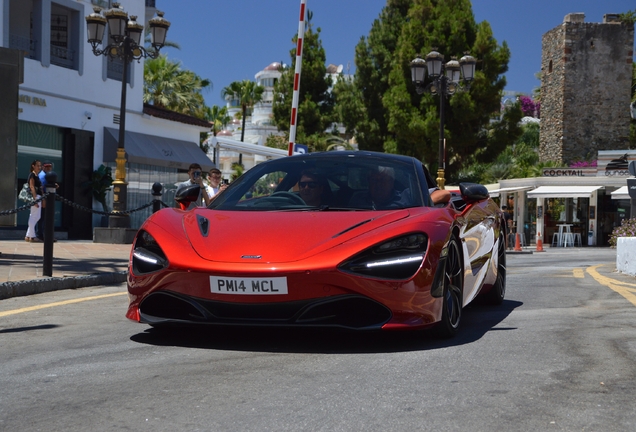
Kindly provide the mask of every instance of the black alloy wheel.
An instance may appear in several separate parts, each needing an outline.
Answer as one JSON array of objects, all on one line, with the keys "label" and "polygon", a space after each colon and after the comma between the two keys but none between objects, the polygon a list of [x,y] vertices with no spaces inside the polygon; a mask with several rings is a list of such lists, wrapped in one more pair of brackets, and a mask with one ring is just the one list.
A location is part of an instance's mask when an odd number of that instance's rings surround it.
[{"label": "black alloy wheel", "polygon": [[485,299],[488,304],[495,305],[501,305],[504,299],[506,288],[506,273],[507,269],[506,262],[506,256],[505,237],[503,231],[500,231],[497,253],[497,275],[496,280],[491,289],[486,295]]},{"label": "black alloy wheel", "polygon": [[443,282],[443,304],[441,321],[438,325],[437,332],[440,337],[449,338],[454,336],[457,332],[461,321],[463,302],[463,271],[459,244],[455,237],[452,237],[447,247],[448,251],[445,262],[445,266]]}]

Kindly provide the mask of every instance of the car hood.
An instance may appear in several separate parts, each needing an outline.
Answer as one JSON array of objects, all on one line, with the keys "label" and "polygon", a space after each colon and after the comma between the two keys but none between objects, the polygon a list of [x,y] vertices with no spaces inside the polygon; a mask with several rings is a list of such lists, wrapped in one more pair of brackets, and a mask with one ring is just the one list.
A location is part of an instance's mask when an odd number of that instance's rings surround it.
[{"label": "car hood", "polygon": [[409,216],[409,210],[398,210],[382,212],[369,212],[363,211],[341,212],[316,211],[300,212],[246,212],[197,209],[183,215],[183,226],[187,237],[194,250],[204,259],[219,262],[245,262],[245,256],[259,257],[258,262],[277,263],[298,261],[324,251],[358,236],[405,218]]}]

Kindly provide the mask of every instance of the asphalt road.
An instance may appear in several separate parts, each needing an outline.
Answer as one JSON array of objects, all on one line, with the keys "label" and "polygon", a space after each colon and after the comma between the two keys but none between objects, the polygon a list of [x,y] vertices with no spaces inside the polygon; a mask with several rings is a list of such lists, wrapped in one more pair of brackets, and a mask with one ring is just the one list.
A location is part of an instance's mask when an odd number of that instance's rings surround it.
[{"label": "asphalt road", "polygon": [[475,306],[465,309],[462,332],[455,339],[438,341],[425,334],[367,334],[315,331],[218,330],[214,334],[194,331],[162,333],[124,319],[127,300],[124,285],[71,290],[0,300],[0,431],[301,431],[372,431],[455,430],[486,431],[636,431],[636,278],[614,273],[615,251],[610,249],[584,249],[509,256],[507,300],[498,308]]}]

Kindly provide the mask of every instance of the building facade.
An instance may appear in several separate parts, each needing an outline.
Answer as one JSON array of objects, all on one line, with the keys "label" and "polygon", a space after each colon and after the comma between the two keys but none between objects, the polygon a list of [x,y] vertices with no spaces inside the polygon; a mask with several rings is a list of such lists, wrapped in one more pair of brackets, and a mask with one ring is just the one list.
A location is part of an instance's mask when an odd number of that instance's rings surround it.
[{"label": "building facade", "polygon": [[523,243],[527,245],[534,244],[540,232],[544,244],[551,245],[555,239],[560,227],[568,225],[580,241],[576,246],[608,246],[610,236],[615,227],[620,226],[623,220],[635,217],[631,212],[631,202],[627,190],[627,180],[630,176],[628,169],[629,162],[636,161],[636,150],[614,151],[599,151],[597,157],[597,166],[588,168],[544,168],[541,177],[502,180],[491,188],[491,196],[498,197],[502,206],[506,204],[512,213],[516,232],[522,234]]},{"label": "building facade", "polygon": [[[118,142],[122,88],[122,62],[103,56],[95,56],[87,39],[85,16],[91,14],[95,3],[107,8],[112,7],[112,1],[64,0],[0,0],[0,46],[20,53],[23,58],[23,79],[19,87],[18,101],[2,100],[0,104],[18,104],[17,142],[0,142],[0,151],[17,153],[16,190],[12,196],[2,196],[3,207],[15,208],[17,192],[27,178],[31,161],[35,159],[53,161],[60,187],[57,193],[80,206],[102,210],[101,206],[93,201],[91,191],[86,185],[95,169],[102,164],[115,168],[115,152]],[[154,108],[143,103],[143,78],[144,62],[131,61],[127,78],[126,113],[126,135],[128,198],[127,207],[130,211],[152,200],[151,187],[154,182],[161,182],[167,191],[174,190],[174,184],[188,177],[184,173],[191,162],[198,162],[206,168],[212,168],[212,162],[199,147],[199,134],[210,129],[208,123]],[[77,209],[58,202],[56,206],[56,231],[68,234],[68,238],[92,238],[92,227],[101,225],[101,216]],[[128,14],[143,17],[145,26],[155,12],[154,1],[127,0],[123,6]],[[24,226],[29,215],[21,211],[14,219],[4,219],[3,226]],[[149,214],[149,210],[131,215],[132,228],[138,227]],[[170,195],[164,195],[164,202],[170,202]]]}]

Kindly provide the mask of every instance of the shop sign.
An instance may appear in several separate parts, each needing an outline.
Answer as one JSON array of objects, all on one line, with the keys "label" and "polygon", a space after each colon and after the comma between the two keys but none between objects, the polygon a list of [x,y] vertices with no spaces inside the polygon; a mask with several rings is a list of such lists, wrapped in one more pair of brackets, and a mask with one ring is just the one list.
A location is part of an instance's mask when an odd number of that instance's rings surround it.
[{"label": "shop sign", "polygon": [[569,168],[544,168],[541,174],[545,177],[574,177],[595,176],[597,172],[596,168],[590,168],[577,169]]},{"label": "shop sign", "polygon": [[630,162],[636,160],[636,152],[632,151],[598,151],[598,171],[597,176],[612,177],[628,177],[630,174],[628,169]]},{"label": "shop sign", "polygon": [[19,102],[28,104],[33,105],[46,107],[46,99],[37,97],[34,97],[26,95],[21,94],[20,96],[19,94]]}]

